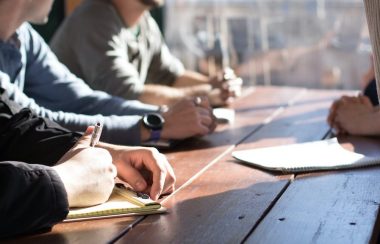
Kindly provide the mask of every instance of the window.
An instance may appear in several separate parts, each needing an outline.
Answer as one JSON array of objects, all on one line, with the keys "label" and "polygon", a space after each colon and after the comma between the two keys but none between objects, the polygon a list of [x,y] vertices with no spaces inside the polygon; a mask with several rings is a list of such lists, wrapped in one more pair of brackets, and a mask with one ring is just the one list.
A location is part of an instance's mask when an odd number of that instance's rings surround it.
[{"label": "window", "polygon": [[364,8],[362,0],[167,0],[165,8],[165,37],[169,46],[175,55],[181,59],[187,68],[198,70],[211,75],[225,66],[231,66],[243,77],[246,85],[264,84],[269,85],[278,85],[301,86],[312,88],[359,89],[362,76],[370,66],[370,44],[366,27]]}]

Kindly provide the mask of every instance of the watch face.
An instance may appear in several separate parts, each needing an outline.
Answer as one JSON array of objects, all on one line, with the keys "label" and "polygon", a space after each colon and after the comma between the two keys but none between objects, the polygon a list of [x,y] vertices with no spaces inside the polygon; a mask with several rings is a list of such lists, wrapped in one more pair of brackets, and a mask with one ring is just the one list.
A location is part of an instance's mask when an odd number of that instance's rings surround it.
[{"label": "watch face", "polygon": [[163,117],[159,114],[155,113],[149,113],[151,114],[146,114],[143,118],[144,125],[149,128],[155,130],[157,130],[162,129],[162,128],[164,121]]}]

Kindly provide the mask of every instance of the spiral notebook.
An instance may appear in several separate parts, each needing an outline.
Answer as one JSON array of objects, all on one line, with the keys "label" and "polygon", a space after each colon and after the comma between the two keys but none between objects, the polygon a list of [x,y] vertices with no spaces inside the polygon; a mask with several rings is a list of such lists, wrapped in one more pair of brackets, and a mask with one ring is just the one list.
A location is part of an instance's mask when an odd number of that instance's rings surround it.
[{"label": "spiral notebook", "polygon": [[69,213],[65,221],[65,222],[82,220],[115,217],[135,215],[142,215],[162,213],[168,211],[159,203],[154,201],[146,194],[134,192],[134,191],[120,183],[116,184],[110,197],[108,201],[102,204],[89,207],[81,208],[73,208],[69,210]]},{"label": "spiral notebook", "polygon": [[297,144],[253,149],[248,150],[236,151],[232,153],[233,157],[245,163],[253,165],[271,171],[280,171],[284,173],[306,172],[311,171],[345,169],[370,166],[375,165],[380,165],[380,158],[368,157],[364,155],[346,150],[341,146],[336,138],[331,139]]}]

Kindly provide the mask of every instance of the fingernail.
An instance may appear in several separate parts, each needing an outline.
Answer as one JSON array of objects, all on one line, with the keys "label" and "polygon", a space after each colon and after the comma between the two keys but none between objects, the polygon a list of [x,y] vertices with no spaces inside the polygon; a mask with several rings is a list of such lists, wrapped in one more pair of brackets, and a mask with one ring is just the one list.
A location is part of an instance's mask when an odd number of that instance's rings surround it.
[{"label": "fingernail", "polygon": [[158,200],[159,198],[159,194],[157,194],[154,196],[154,200]]}]

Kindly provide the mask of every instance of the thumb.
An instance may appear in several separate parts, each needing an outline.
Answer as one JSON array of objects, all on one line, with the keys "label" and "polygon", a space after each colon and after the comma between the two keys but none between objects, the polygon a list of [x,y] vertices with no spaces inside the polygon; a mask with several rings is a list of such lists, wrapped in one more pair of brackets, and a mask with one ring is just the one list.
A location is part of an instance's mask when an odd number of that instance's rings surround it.
[{"label": "thumb", "polygon": [[76,145],[78,145],[89,146],[91,141],[92,132],[94,131],[94,126],[88,126],[86,130],[82,136],[78,141]]}]

